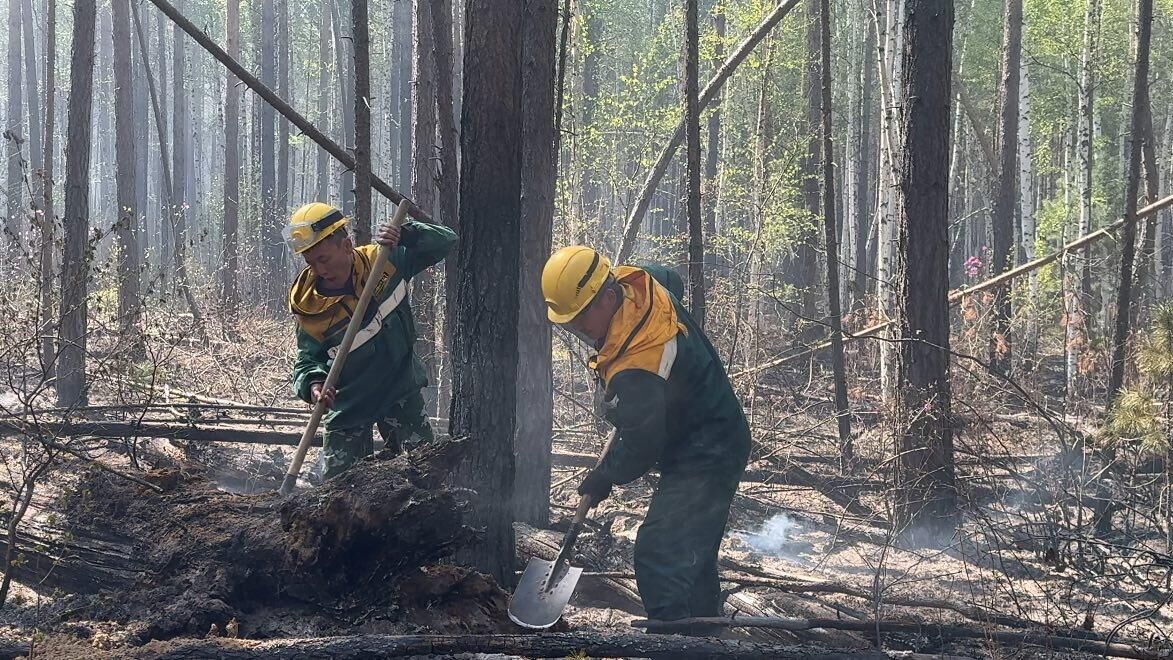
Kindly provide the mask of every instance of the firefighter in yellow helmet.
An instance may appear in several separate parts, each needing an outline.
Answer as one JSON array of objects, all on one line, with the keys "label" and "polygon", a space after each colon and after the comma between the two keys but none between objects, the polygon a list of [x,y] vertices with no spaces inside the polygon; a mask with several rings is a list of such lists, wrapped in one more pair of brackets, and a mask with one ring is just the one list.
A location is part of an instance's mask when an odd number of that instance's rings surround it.
[{"label": "firefighter in yellow helmet", "polygon": [[392,250],[389,263],[383,272],[372,275],[380,278],[336,388],[323,389],[328,371],[374,263],[378,245],[354,246],[346,230],[348,220],[340,210],[319,201],[298,208],[283,233],[293,252],[302,256],[306,265],[289,290],[289,305],[297,326],[297,355],[293,369],[293,385],[296,395],[310,404],[324,398],[329,410],[324,420],[325,478],[336,475],[373,451],[372,425],[376,425],[390,449],[409,447],[433,439],[421,391],[427,384],[426,373],[414,352],[416,333],[407,293],[410,278],[445,258],[457,238],[447,227],[410,221],[398,229],[387,224],[380,227],[374,239]]},{"label": "firefighter in yellow helmet", "polygon": [[598,502],[609,496],[613,485],[631,482],[658,466],[661,476],[635,543],[635,571],[639,591],[649,618],[663,620],[720,615],[720,603],[717,559],[732,500],[749,456],[750,436],[746,418],[715,350],[681,303],[683,284],[676,272],[663,267],[611,267],[607,258],[587,246],[573,246],[558,250],[548,259],[542,274],[542,287],[550,321],[574,333],[598,353],[589,362],[603,392],[604,414],[618,431],[606,458],[584,480],[578,492]]}]

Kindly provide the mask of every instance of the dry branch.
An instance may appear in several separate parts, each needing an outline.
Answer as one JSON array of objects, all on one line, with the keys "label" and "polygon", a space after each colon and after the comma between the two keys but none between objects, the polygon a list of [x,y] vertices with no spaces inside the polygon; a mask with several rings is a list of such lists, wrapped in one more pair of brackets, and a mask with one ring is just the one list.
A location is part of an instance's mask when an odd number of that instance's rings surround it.
[{"label": "dry branch", "polygon": [[[970,296],[1002,285],[1051,263],[1070,252],[1087,248],[1123,227],[1126,221],[1122,218],[1107,226],[1072,241],[1056,251],[1012,269],[969,288],[950,292],[948,299],[949,304],[953,305]],[[783,357],[731,374],[733,378],[753,374],[806,358],[830,347],[830,342],[823,342],[811,349]],[[844,341],[847,342],[874,335],[892,325],[893,321],[885,321],[865,328],[857,332],[844,334]],[[1173,194],[1165,198],[1147,206],[1136,213],[1136,220],[1149,217],[1173,205]]]},{"label": "dry branch", "polygon": [[891,656],[881,651],[869,650],[832,651],[808,647],[771,645],[745,641],[698,638],[673,635],[657,635],[574,632],[524,635],[468,635],[446,636],[411,635],[360,635],[341,637],[263,641],[211,639],[168,645],[157,651],[148,645],[132,657],[160,660],[179,660],[214,657],[224,660],[239,660],[255,658],[298,659],[394,658],[416,656],[449,656],[470,653],[502,654],[534,658],[593,657],[636,657],[672,660],[684,658],[736,658],[740,660],[783,660],[801,658],[811,660],[888,660]]},{"label": "dry branch", "polygon": [[[298,128],[302,132],[347,168],[353,170],[356,166],[355,158],[342,147],[328,137],[228,54],[206,34],[198,28],[167,0],[149,0],[178,26],[264,100]],[[372,187],[397,205],[406,198],[380,178],[372,173],[371,178]],[[408,213],[414,218],[430,223],[433,219],[425,212],[412,204]]]},{"label": "dry branch", "polygon": [[961,626],[889,621],[856,621],[840,619],[794,619],[771,617],[698,617],[671,621],[634,620],[632,626],[641,628],[654,627],[664,629],[680,628],[695,625],[707,625],[731,627],[762,628],[790,631],[802,631],[817,629],[913,634],[941,639],[987,639],[1003,644],[1042,646],[1049,649],[1075,651],[1142,660],[1167,660],[1173,656],[1170,652],[1160,652],[1128,644],[1106,642],[1053,635],[1042,632],[1007,632],[986,630]]}]

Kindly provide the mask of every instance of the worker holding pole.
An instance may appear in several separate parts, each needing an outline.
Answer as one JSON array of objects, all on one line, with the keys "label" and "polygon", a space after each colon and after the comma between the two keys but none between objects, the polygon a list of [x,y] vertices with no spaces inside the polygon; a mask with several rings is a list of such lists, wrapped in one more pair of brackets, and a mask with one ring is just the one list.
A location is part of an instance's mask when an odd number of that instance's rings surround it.
[{"label": "worker holding pole", "polygon": [[[337,475],[373,451],[372,425],[376,425],[389,448],[398,451],[433,439],[421,391],[427,384],[427,375],[413,348],[417,337],[407,292],[410,278],[443,260],[457,240],[455,234],[445,226],[409,221],[400,227],[392,223],[382,224],[375,236],[376,244],[354,247],[345,227],[349,221],[340,210],[319,201],[303,206],[293,214],[283,233],[293,252],[302,256],[307,264],[290,288],[288,302],[297,326],[297,355],[293,369],[293,387],[297,396],[312,405],[321,400],[325,406],[323,448],[326,478]],[[335,387],[325,387],[327,376],[368,278],[379,277]],[[389,250],[389,258],[381,273],[372,274],[380,245]]]},{"label": "worker holding pole", "polygon": [[615,425],[616,435],[602,461],[585,478],[578,493],[596,503],[608,497],[614,484],[629,483],[658,466],[661,477],[637,536],[634,561],[638,589],[649,618],[662,621],[720,615],[720,589],[717,560],[731,505],[750,453],[750,433],[744,413],[715,350],[679,300],[684,288],[678,274],[663,267],[610,267],[608,259],[589,247],[574,246],[561,249],[549,257],[542,274],[542,287],[550,321],[570,331],[598,352],[589,362],[603,395],[604,416]]}]

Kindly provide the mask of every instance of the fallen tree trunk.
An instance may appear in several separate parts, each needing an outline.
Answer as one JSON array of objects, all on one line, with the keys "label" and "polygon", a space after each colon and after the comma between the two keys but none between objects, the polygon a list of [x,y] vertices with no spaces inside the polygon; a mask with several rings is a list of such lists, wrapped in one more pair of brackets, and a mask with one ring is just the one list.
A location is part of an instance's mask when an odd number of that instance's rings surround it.
[{"label": "fallen tree trunk", "polygon": [[[1084,249],[1109,236],[1124,226],[1126,219],[1122,218],[1107,226],[1074,240],[1052,253],[1019,266],[966,289],[951,292],[948,297],[949,304],[953,305],[974,294],[1001,286],[1023,275],[1027,274],[1053,262],[1069,252]],[[814,348],[766,362],[730,375],[734,378],[753,374],[809,357],[830,347],[830,341],[818,344]],[[848,342],[874,335],[892,325],[894,321],[883,321],[853,333],[844,332],[843,342]],[[1173,194],[1138,211],[1135,220],[1149,217],[1168,207],[1173,206]]]},{"label": "fallen tree trunk", "polygon": [[415,656],[449,656],[468,653],[502,654],[532,658],[590,657],[595,658],[634,657],[670,660],[686,658],[735,658],[741,660],[842,660],[888,660],[891,656],[881,651],[869,650],[833,651],[809,647],[772,645],[745,641],[700,638],[671,635],[657,635],[575,632],[523,635],[468,635],[446,636],[411,635],[360,635],[341,637],[263,641],[211,639],[172,644],[157,650],[148,645],[130,657],[155,660],[182,660],[213,657],[225,660],[264,658],[297,660],[366,658],[395,658]]},{"label": "fallen tree trunk", "polygon": [[1012,632],[996,631],[960,626],[888,621],[855,621],[839,619],[793,619],[770,617],[697,617],[670,621],[634,620],[631,625],[638,628],[676,629],[696,625],[706,625],[730,627],[761,628],[791,631],[803,631],[815,629],[845,630],[859,632],[904,633],[943,639],[989,639],[1000,643],[1039,646],[1055,650],[1075,651],[1142,660],[1169,660],[1170,654],[1128,644],[1106,642],[1053,635],[1045,632]]},{"label": "fallen tree trunk", "polygon": [[[669,140],[658,156],[639,193],[626,221],[622,239],[615,263],[624,263],[631,255],[640,226],[655,190],[665,174],[673,156],[684,139],[685,122],[682,116]],[[734,49],[729,57],[717,70],[701,92],[698,101],[698,112],[703,111],[716,97],[724,83],[768,33],[798,4],[798,0],[780,0],[772,12]]]},{"label": "fallen tree trunk", "polygon": [[[35,435],[45,435],[53,437],[72,436],[86,436],[102,438],[156,438],[197,441],[296,446],[299,440],[298,431],[261,430],[250,428],[235,428],[224,425],[209,425],[203,428],[191,425],[151,424],[146,423],[93,421],[79,422],[54,422],[32,423],[9,420],[0,422],[0,436],[20,434]],[[321,447],[321,438],[316,437],[312,446]]]}]

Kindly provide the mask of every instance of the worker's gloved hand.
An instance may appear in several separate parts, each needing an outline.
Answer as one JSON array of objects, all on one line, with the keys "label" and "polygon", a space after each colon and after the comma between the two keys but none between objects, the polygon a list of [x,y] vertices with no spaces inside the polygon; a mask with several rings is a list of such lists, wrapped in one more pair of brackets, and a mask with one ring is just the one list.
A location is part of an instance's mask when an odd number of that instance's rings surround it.
[{"label": "worker's gloved hand", "polygon": [[374,238],[376,243],[389,249],[393,249],[398,245],[401,238],[401,228],[389,224],[381,224],[378,229]]},{"label": "worker's gloved hand", "polygon": [[593,469],[588,474],[578,489],[579,496],[589,496],[592,500],[596,504],[607,498],[611,493],[613,485],[611,481],[604,475],[600,473],[597,469]]},{"label": "worker's gloved hand", "polygon": [[310,385],[310,398],[313,403],[317,403],[320,398],[323,401],[326,409],[330,409],[333,405],[336,394],[336,389],[332,387],[324,390],[324,382],[315,382]]}]

